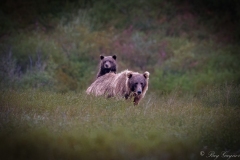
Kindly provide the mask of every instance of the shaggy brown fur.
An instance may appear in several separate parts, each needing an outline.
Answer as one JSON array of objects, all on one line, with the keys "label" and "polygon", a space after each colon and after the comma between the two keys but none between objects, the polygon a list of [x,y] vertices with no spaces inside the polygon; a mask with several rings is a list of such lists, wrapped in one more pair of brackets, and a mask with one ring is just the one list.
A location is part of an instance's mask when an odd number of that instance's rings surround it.
[{"label": "shaggy brown fur", "polygon": [[146,71],[145,73],[141,74],[140,73],[126,70],[122,72],[117,74],[111,73],[106,74],[96,79],[90,86],[86,91],[87,94],[91,94],[95,96],[99,96],[104,95],[108,97],[125,97],[125,99],[131,98],[134,97],[134,105],[137,105],[141,99],[145,96],[147,89],[148,91],[149,72]]},{"label": "shaggy brown fur", "polygon": [[106,74],[106,73],[110,73],[111,72],[116,73],[117,69],[117,65],[116,60],[117,56],[116,55],[110,56],[102,56],[101,54],[100,58],[101,60],[99,66],[99,70],[97,76],[97,78]]}]

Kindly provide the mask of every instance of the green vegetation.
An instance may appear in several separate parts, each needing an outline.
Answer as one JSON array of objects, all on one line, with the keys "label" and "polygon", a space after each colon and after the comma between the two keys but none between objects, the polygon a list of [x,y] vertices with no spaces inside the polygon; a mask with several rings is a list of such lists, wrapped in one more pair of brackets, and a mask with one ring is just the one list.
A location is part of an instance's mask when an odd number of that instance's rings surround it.
[{"label": "green vegetation", "polygon": [[[240,32],[239,21],[240,17],[239,3],[235,1],[196,0],[192,2],[185,0],[147,0],[137,1],[89,0],[63,0],[57,1],[37,0],[32,2],[22,1],[4,0],[0,6],[0,139],[0,158],[9,159],[202,159],[198,152],[205,152],[214,151],[218,153],[227,150],[234,154],[239,150],[240,140],[238,134],[240,130],[239,108],[240,100],[239,84],[240,80],[240,61],[239,49]],[[119,72],[126,69],[142,72],[150,71],[149,91],[139,106],[135,107],[128,101],[87,96],[85,91],[97,74],[100,54],[108,55],[117,54]]]},{"label": "green vegetation", "polygon": [[[1,125],[0,136],[1,140],[0,149],[0,157],[7,159],[84,159],[160,159],[164,158],[169,159],[201,159],[199,152],[203,150],[207,152],[213,150],[220,154],[221,151],[226,150],[236,151],[239,147],[240,139],[238,135],[240,128],[239,108],[218,105],[217,107],[208,107],[197,98],[191,98],[187,97],[183,99],[177,91],[170,95],[160,98],[154,95],[148,95],[137,108],[128,102],[123,100],[109,99],[88,96],[84,93],[70,93],[63,94],[30,90],[22,92],[16,91],[1,92]],[[201,98],[207,98],[207,95]]]},{"label": "green vegetation", "polygon": [[[222,85],[226,83],[238,84],[240,75],[239,51],[237,23],[233,18],[238,19],[238,14],[233,14],[232,8],[221,13],[217,8],[218,4],[210,5],[208,9],[201,6],[197,11],[195,8],[196,2],[189,4],[187,2],[177,3],[174,1],[167,2],[154,0],[137,2],[133,1],[123,1],[119,2],[102,0],[97,2],[93,1],[87,2],[83,1],[75,2],[53,2],[48,4],[49,6],[43,10],[45,4],[36,2],[24,4],[20,2],[17,3],[5,2],[3,6],[3,11],[10,9],[16,5],[28,5],[29,11],[34,13],[30,16],[21,18],[26,18],[23,24],[26,29],[20,27],[8,28],[4,33],[1,39],[0,47],[1,55],[1,88],[9,89],[38,88],[60,92],[77,91],[85,90],[97,72],[97,66],[100,54],[108,55],[113,54],[118,55],[119,65],[119,71],[127,68],[136,71],[143,71],[147,70],[151,72],[150,84],[151,90],[169,93],[177,87],[182,89],[185,92],[197,93],[206,86],[215,84]],[[199,9],[213,13],[226,16],[221,21],[223,24],[227,18],[234,20],[218,32],[219,19],[213,17],[211,21],[206,20],[205,15],[198,12]],[[8,13],[6,17],[17,23],[17,20],[13,18],[17,11],[26,13],[20,9],[16,11]],[[235,7],[234,3],[226,2],[227,6]],[[233,32],[229,32],[228,26],[232,26]],[[7,20],[2,23],[8,25]],[[41,14],[37,14],[41,11],[46,11]],[[203,4],[208,3],[204,1]]]}]

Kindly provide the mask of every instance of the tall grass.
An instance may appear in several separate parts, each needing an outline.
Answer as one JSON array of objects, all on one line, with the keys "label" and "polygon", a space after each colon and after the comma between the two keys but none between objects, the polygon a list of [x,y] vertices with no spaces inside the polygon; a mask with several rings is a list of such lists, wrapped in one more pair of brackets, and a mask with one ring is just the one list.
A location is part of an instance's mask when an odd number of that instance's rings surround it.
[{"label": "tall grass", "polygon": [[160,97],[151,92],[148,94],[139,106],[134,106],[129,101],[91,97],[82,92],[61,94],[50,92],[44,92],[36,90],[29,90],[27,91],[13,91],[1,92],[1,116],[0,114],[1,124],[0,134],[1,140],[1,157],[5,159],[60,159],[146,159],[203,159],[198,153],[203,150],[207,152],[213,150],[220,153],[222,151],[229,150],[234,153],[239,149],[240,140],[238,134],[240,130],[239,125],[239,107],[230,107],[225,104],[216,106],[206,106],[200,99],[189,96],[182,97],[180,93],[176,91],[169,95]]}]

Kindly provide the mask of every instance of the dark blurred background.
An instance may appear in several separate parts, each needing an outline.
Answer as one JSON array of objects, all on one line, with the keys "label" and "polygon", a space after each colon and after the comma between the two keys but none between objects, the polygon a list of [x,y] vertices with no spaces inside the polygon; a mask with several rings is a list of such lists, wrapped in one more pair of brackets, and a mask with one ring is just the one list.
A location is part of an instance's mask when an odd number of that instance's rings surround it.
[{"label": "dark blurred background", "polygon": [[236,0],[167,0],[124,0],[120,1],[108,0],[38,0],[34,1],[12,0],[2,0],[0,6],[0,82],[1,89],[32,89],[49,90],[58,92],[79,91],[85,90],[95,78],[98,69],[99,55],[111,55],[116,54],[118,58],[119,71],[126,69],[142,72],[147,70],[151,73],[150,78],[150,90],[161,94],[170,92],[176,89],[193,94],[197,94],[210,87],[227,85],[238,86],[240,81],[240,55],[239,51],[240,29],[240,3]]}]

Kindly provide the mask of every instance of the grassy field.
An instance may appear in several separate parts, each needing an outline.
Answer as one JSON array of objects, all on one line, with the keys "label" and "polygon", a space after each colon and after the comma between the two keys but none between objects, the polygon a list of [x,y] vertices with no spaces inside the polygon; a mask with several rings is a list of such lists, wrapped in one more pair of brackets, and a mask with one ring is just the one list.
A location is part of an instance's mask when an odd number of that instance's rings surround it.
[{"label": "grassy field", "polygon": [[[230,155],[239,155],[240,149],[240,84],[240,51],[240,17],[239,2],[235,1],[197,0],[192,1],[186,0],[124,0],[117,2],[113,0],[45,0],[25,1],[3,0],[0,7],[0,159],[121,159],[138,159],[142,160],[169,159],[215,159],[208,156],[212,151],[219,155],[227,150]],[[150,71],[149,90],[139,106],[135,106],[128,101],[87,96],[84,92],[97,75],[100,54],[107,55],[117,54],[118,72],[127,69],[140,72]]]},{"label": "grassy field", "polygon": [[[219,154],[223,151],[229,151],[233,154],[239,153],[240,136],[239,138],[240,128],[239,105],[234,106],[230,106],[215,102],[215,106],[207,105],[206,100],[208,95],[203,95],[200,97],[183,96],[177,91],[167,95],[158,96],[151,92],[144,99],[139,106],[134,106],[128,101],[87,96],[84,92],[63,94],[51,92],[45,92],[34,90],[26,91],[2,91],[0,99],[1,103],[0,114],[0,137],[1,141],[0,148],[0,158],[3,159],[152,159],[203,159],[207,156],[200,156],[200,151],[207,153],[214,151]],[[238,89],[235,90],[235,95],[239,97]]]}]

